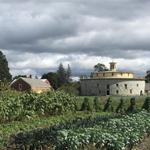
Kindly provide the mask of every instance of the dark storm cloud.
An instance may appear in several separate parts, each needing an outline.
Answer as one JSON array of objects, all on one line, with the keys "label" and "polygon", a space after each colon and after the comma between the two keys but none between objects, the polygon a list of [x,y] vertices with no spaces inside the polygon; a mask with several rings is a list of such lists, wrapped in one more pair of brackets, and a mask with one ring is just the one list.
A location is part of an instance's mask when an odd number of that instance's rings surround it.
[{"label": "dark storm cloud", "polygon": [[[92,62],[91,57],[106,57],[116,59],[133,60],[140,59],[141,64],[143,59],[148,61],[147,58],[150,54],[150,41],[149,43],[150,35],[150,8],[149,10],[150,0],[91,0],[50,0],[0,0],[0,48],[6,53],[12,68],[17,72],[20,72],[21,68],[25,70],[25,72],[42,72],[44,66],[48,67],[50,66],[46,66],[48,58],[44,56],[49,56],[53,61],[50,67],[53,71],[61,60],[67,63],[72,63],[76,72],[80,73],[82,69],[77,67],[78,63],[76,59],[80,55],[82,56],[87,55],[88,64]],[[41,58],[46,61],[41,64],[36,64],[37,59],[39,62]],[[29,60],[33,59],[33,54],[38,57],[31,61]],[[85,71],[89,72],[90,68],[86,68]],[[82,67],[86,67],[87,64],[83,64]],[[99,60],[97,59],[90,67],[95,63]],[[80,64],[83,60],[80,57]],[[55,57],[51,57],[51,56],[55,55]]]},{"label": "dark storm cloud", "polygon": [[[68,1],[50,1],[50,2],[46,0],[42,1],[37,0],[29,1],[12,1],[6,0],[1,2],[0,9],[2,14],[0,18],[0,45],[2,49],[23,51],[27,51],[33,53],[43,52],[64,53],[89,53],[93,55],[100,55],[112,57],[128,57],[132,56],[131,53],[125,52],[128,50],[140,50],[149,51],[150,47],[149,39],[150,37],[150,31],[146,32],[150,24],[144,25],[144,21],[150,23],[149,16],[149,1],[145,1],[135,0],[132,1],[126,0],[121,1],[117,0],[112,0],[100,1],[96,0],[92,1],[74,1],[76,0]],[[141,35],[144,31],[145,33],[143,36]],[[142,28],[143,32],[139,32]]]}]

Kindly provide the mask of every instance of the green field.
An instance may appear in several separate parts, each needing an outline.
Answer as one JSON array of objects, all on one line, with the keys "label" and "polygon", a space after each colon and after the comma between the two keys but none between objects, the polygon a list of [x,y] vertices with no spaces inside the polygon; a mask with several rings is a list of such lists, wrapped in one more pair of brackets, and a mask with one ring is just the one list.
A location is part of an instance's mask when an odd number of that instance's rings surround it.
[{"label": "green field", "polygon": [[[106,103],[107,99],[110,97],[112,101],[112,104],[114,108],[114,110],[116,109],[120,102],[120,99],[123,98],[126,110],[128,108],[130,104],[130,100],[133,96],[102,96],[98,96],[99,101],[102,108],[103,108]],[[91,107],[93,106],[93,101],[95,97],[96,96],[80,96],[80,98],[77,104],[78,105],[78,109],[80,109],[84,99],[86,97],[88,98],[90,103]],[[137,109],[141,109],[142,106],[145,100],[146,96],[134,96],[135,98],[136,100],[136,107]]]},{"label": "green field", "polygon": [[[96,104],[100,106],[98,110],[95,109],[95,97],[71,96],[63,92],[58,91],[39,94],[31,93],[19,93],[11,91],[1,93],[0,102],[0,149],[29,149],[42,150],[46,149],[55,150],[60,150],[64,149],[69,150],[88,149],[124,150],[123,148],[129,148],[133,147],[140,142],[143,137],[150,134],[150,116],[149,112],[143,111],[141,109],[144,103],[146,97],[135,97],[135,103],[134,107],[135,111],[132,113],[126,113],[126,111],[130,105],[130,101],[132,97],[121,97],[115,96],[107,97],[97,97],[97,102]],[[123,98],[124,102],[123,109],[125,110],[124,113],[116,113],[116,109],[120,103],[120,98]],[[106,104],[109,97],[111,100],[111,107],[113,107],[113,110],[107,110],[104,112],[104,107]],[[87,106],[84,104],[85,98],[90,109],[86,109]],[[122,131],[125,130],[126,134]],[[83,104],[85,105],[83,108]],[[81,112],[81,108],[83,109]]]}]

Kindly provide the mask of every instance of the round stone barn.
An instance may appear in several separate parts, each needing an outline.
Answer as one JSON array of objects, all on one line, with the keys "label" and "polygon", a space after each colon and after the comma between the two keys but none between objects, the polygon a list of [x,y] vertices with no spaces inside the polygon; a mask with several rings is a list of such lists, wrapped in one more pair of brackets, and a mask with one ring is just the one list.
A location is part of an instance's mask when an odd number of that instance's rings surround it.
[{"label": "round stone barn", "polygon": [[136,77],[134,73],[131,72],[117,71],[115,62],[111,62],[109,71],[104,71],[96,72],[92,73],[91,77],[86,77],[82,76],[80,80],[81,86],[81,94],[85,96],[100,96],[113,95],[130,96],[143,95],[145,92],[145,79],[143,78]]}]

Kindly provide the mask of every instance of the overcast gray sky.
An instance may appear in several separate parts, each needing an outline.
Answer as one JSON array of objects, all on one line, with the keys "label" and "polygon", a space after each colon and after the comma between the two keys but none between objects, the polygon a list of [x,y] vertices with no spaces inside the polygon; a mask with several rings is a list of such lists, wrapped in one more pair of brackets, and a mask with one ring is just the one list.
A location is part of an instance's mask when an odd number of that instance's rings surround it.
[{"label": "overcast gray sky", "polygon": [[0,48],[4,53],[8,59],[11,72],[13,75],[22,74],[34,74],[40,75],[46,72],[55,71],[60,62],[64,63],[64,65],[71,64],[74,76],[89,73],[97,62],[104,63],[108,66],[108,64],[111,60],[118,62],[118,68],[121,70],[126,70],[133,71],[140,75],[145,75],[146,70],[150,69],[150,8],[149,10],[150,0],[67,0],[9,0],[0,0]]}]

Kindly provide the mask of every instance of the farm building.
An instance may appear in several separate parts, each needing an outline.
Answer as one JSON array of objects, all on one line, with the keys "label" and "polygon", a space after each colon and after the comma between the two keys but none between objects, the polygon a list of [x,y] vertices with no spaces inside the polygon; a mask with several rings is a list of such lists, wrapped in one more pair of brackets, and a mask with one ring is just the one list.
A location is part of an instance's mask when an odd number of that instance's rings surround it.
[{"label": "farm building", "polygon": [[145,94],[145,80],[144,78],[140,78],[135,76],[134,73],[130,72],[117,71],[115,62],[111,62],[109,71],[103,71],[92,73],[91,77],[87,78],[88,77],[83,77],[80,79],[81,87],[81,94],[87,96],[92,96],[101,95],[99,96],[114,95],[128,96],[137,95],[141,95]]},{"label": "farm building", "polygon": [[51,89],[52,89],[52,88],[48,80],[44,79],[39,79],[27,78],[19,77],[21,78],[16,79],[11,83],[10,87],[15,90],[20,91],[25,91],[29,92],[30,91],[34,92],[39,93],[45,92]]}]

